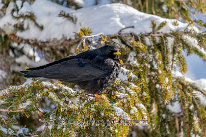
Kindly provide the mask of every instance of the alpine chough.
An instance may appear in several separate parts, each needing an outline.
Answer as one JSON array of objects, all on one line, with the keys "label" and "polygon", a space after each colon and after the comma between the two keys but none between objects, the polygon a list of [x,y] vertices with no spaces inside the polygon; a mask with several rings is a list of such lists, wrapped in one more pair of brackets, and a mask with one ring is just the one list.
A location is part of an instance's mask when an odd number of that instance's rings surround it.
[{"label": "alpine chough", "polygon": [[21,71],[21,73],[23,73],[25,77],[30,78],[41,77],[60,80],[66,82],[74,83],[80,86],[80,88],[85,90],[89,93],[96,94],[101,93],[101,92],[106,90],[116,78],[118,76],[120,69],[121,63],[120,65],[119,55],[115,54],[118,50],[115,46],[106,45],[100,48],[83,52],[75,56],[70,56],[66,58],[61,59],[39,67],[31,68],[30,68],[25,71]]}]

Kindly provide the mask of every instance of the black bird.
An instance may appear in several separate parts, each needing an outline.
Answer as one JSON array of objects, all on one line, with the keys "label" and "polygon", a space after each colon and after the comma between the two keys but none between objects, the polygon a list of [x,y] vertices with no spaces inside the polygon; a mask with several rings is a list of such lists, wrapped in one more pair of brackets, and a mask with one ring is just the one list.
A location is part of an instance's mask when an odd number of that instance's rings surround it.
[{"label": "black bird", "polygon": [[118,75],[120,70],[120,66],[121,66],[118,54],[115,54],[119,51],[116,47],[108,45],[106,45],[100,48],[83,52],[75,56],[70,56],[66,58],[38,67],[34,68],[30,68],[25,71],[21,71],[21,73],[23,73],[25,77],[30,78],[37,77],[41,77],[60,80],[65,82],[69,82],[74,83],[78,85],[89,93],[95,94],[100,93],[106,90],[116,78]]}]

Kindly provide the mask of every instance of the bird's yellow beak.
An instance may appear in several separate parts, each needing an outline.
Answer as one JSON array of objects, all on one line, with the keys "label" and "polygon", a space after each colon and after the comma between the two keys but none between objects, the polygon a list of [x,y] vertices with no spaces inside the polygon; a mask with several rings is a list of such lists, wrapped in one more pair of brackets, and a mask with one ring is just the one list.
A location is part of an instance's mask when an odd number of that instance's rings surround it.
[{"label": "bird's yellow beak", "polygon": [[29,67],[27,66],[25,66],[24,69],[25,70],[29,69]]},{"label": "bird's yellow beak", "polygon": [[122,54],[118,51],[113,53],[115,54],[113,55],[120,55]]}]

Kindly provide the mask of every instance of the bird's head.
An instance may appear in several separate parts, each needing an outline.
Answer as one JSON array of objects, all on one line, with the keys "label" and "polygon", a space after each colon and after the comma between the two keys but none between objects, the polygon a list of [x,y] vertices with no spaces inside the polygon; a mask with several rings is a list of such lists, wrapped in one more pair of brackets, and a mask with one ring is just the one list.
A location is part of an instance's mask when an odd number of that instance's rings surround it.
[{"label": "bird's head", "polygon": [[101,46],[100,51],[102,54],[103,55],[110,58],[115,59],[119,59],[119,55],[121,54],[118,49],[119,48],[117,48],[114,46],[108,45],[106,45],[102,47]]}]

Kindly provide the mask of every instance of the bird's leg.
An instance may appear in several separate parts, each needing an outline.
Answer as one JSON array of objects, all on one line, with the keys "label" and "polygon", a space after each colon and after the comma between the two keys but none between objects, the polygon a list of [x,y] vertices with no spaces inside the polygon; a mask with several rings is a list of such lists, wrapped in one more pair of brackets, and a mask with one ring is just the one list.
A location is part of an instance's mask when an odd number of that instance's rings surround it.
[{"label": "bird's leg", "polygon": [[89,95],[89,96],[97,98],[99,98],[99,95],[97,94],[93,94]]},{"label": "bird's leg", "polygon": [[[100,97],[98,94],[89,94],[89,96],[94,97],[95,97],[95,100],[99,102],[104,103],[104,100],[101,98]],[[101,99],[101,100],[100,101],[100,99]]]}]

